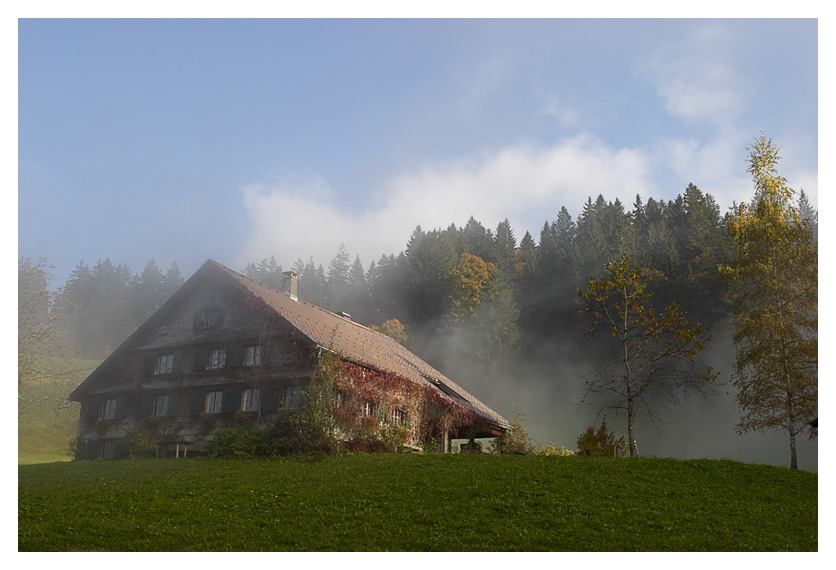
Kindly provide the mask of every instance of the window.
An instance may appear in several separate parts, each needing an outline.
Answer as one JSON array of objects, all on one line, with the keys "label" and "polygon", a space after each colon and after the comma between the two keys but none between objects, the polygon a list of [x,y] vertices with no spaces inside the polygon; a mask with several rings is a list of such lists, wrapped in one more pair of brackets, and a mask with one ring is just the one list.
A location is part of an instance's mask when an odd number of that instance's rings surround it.
[{"label": "window", "polygon": [[211,369],[216,369],[223,368],[225,364],[226,356],[226,349],[217,349],[210,351],[209,357],[208,368]]},{"label": "window", "polygon": [[102,419],[114,419],[116,416],[116,404],[117,400],[115,398],[111,399],[107,399],[103,401],[101,406],[99,418]]},{"label": "window", "polygon": [[258,411],[260,396],[260,389],[245,389],[242,395],[241,410],[247,412],[253,412]]},{"label": "window", "polygon": [[159,374],[171,373],[173,369],[174,358],[174,354],[165,354],[157,357],[154,374],[156,375]]},{"label": "window", "polygon": [[223,327],[225,313],[224,309],[219,307],[210,309],[195,311],[193,318],[193,330],[198,331],[202,330],[219,329]]},{"label": "window", "polygon": [[374,402],[368,401],[365,402],[363,412],[365,417],[375,417],[377,414],[377,406]]},{"label": "window", "polygon": [[296,408],[299,404],[301,391],[299,387],[289,387],[285,388],[284,395],[284,407],[289,408]]},{"label": "window", "polygon": [[201,324],[204,329],[214,328],[218,322],[218,311],[216,310],[203,311]]},{"label": "window", "polygon": [[206,393],[204,404],[204,413],[208,413],[212,414],[221,413],[223,393],[222,391],[217,391],[213,392]]},{"label": "window", "polygon": [[254,346],[250,346],[245,349],[244,360],[244,366],[252,367],[255,366],[260,366],[262,363],[264,351],[264,347]]},{"label": "window", "polygon": [[98,459],[113,459],[114,455],[114,440],[107,440],[99,442]]},{"label": "window", "polygon": [[169,395],[165,395],[159,395],[155,397],[154,402],[154,406],[152,411],[152,415],[157,417],[168,416]]},{"label": "window", "polygon": [[401,410],[396,408],[391,412],[390,416],[390,420],[393,425],[402,425],[406,423],[406,413]]}]

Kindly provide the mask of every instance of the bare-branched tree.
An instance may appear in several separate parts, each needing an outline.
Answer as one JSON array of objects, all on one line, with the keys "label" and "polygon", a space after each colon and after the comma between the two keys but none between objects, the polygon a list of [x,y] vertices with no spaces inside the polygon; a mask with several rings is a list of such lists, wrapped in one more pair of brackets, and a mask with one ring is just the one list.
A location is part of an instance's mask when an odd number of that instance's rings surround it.
[{"label": "bare-branched tree", "polygon": [[603,400],[603,409],[623,410],[627,413],[629,449],[632,458],[638,455],[635,433],[635,417],[642,410],[654,421],[659,418],[658,409],[679,402],[681,395],[690,390],[710,393],[717,376],[710,367],[703,369],[698,367],[695,360],[709,339],[703,326],[689,322],[677,304],[672,304],[657,314],[649,302],[652,295],[646,292],[646,284],[639,269],[631,268],[628,258],[624,256],[619,260],[606,263],[607,276],[600,279],[590,278],[587,290],[579,293],[587,302],[582,312],[592,315],[592,324],[584,331],[590,341],[595,336],[601,336],[610,341],[613,358],[595,371],[592,380],[588,381],[582,403]]}]

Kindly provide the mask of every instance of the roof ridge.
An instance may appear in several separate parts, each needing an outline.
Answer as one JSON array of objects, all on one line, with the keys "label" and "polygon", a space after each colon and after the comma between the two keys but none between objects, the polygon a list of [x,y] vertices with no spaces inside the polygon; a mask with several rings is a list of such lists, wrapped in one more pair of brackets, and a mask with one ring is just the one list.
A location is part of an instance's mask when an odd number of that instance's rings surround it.
[{"label": "roof ridge", "polygon": [[[294,302],[312,307],[317,310],[327,313],[332,316],[359,327],[367,330],[373,333],[381,335],[391,339],[388,335],[363,324],[346,317],[310,302],[299,299]],[[250,281],[260,287],[263,287],[273,292],[285,295],[287,294],[283,292],[273,288],[247,276],[242,273],[228,267],[213,260],[209,260],[221,268],[233,273],[236,277]]]},{"label": "roof ridge", "polygon": [[[395,373],[417,383],[433,387],[444,397],[460,400],[469,407],[494,421],[509,423],[503,417],[428,362],[386,334],[312,303],[291,298],[287,293],[274,289],[220,263],[211,259],[207,261],[246,287],[269,306],[273,311],[321,348],[339,354],[344,358],[373,369]],[[317,323],[305,317],[307,310],[326,317]],[[363,333],[379,336],[386,344],[378,347],[373,338],[362,338]],[[349,324],[347,335],[337,338],[340,325]],[[369,360],[369,355],[382,362],[376,363]],[[368,348],[375,348],[380,354],[371,353]],[[282,307],[277,305],[277,299],[282,299]],[[325,341],[323,335],[329,335],[329,341]],[[302,311],[293,311],[298,307]]]}]

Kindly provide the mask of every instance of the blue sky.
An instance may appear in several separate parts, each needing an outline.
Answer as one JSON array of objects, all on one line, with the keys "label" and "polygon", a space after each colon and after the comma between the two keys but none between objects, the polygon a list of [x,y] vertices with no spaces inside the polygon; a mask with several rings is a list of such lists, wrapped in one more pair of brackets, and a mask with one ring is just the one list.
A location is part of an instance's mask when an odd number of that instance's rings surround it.
[{"label": "blue sky", "polygon": [[753,194],[746,168],[747,147],[761,131],[782,147],[780,172],[818,207],[818,23],[814,20],[66,20],[21,19],[18,26],[18,255],[50,259],[60,286],[77,263],[109,258],[139,272],[152,257],[163,270],[176,260],[186,278],[208,257],[237,269],[272,254],[287,269],[298,257],[327,266],[341,243],[367,266],[384,254],[401,252],[416,224],[427,229],[465,224],[471,215],[490,228],[508,217],[519,241],[527,230],[537,237],[544,221],[553,221],[562,205],[576,218],[587,197],[620,198],[628,207],[637,195],[671,200],[691,182],[715,197],[723,210]]}]

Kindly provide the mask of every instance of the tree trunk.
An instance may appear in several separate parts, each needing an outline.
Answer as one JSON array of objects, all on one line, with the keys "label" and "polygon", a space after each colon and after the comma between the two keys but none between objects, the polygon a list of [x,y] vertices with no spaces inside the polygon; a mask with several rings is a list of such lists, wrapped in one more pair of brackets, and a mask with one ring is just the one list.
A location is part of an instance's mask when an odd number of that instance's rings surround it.
[{"label": "tree trunk", "polygon": [[632,398],[628,400],[628,434],[630,457],[638,457],[637,445],[634,436],[634,419],[633,402]]},{"label": "tree trunk", "polygon": [[[792,391],[788,389],[786,402],[787,408],[786,413],[790,416],[789,421],[789,427],[788,431],[790,438],[791,460],[791,464],[790,469],[797,470],[796,434],[795,429],[796,425],[794,415],[794,403]],[[790,378],[787,372],[787,386],[790,386]],[[784,363],[785,371],[786,369],[786,358]]]}]

